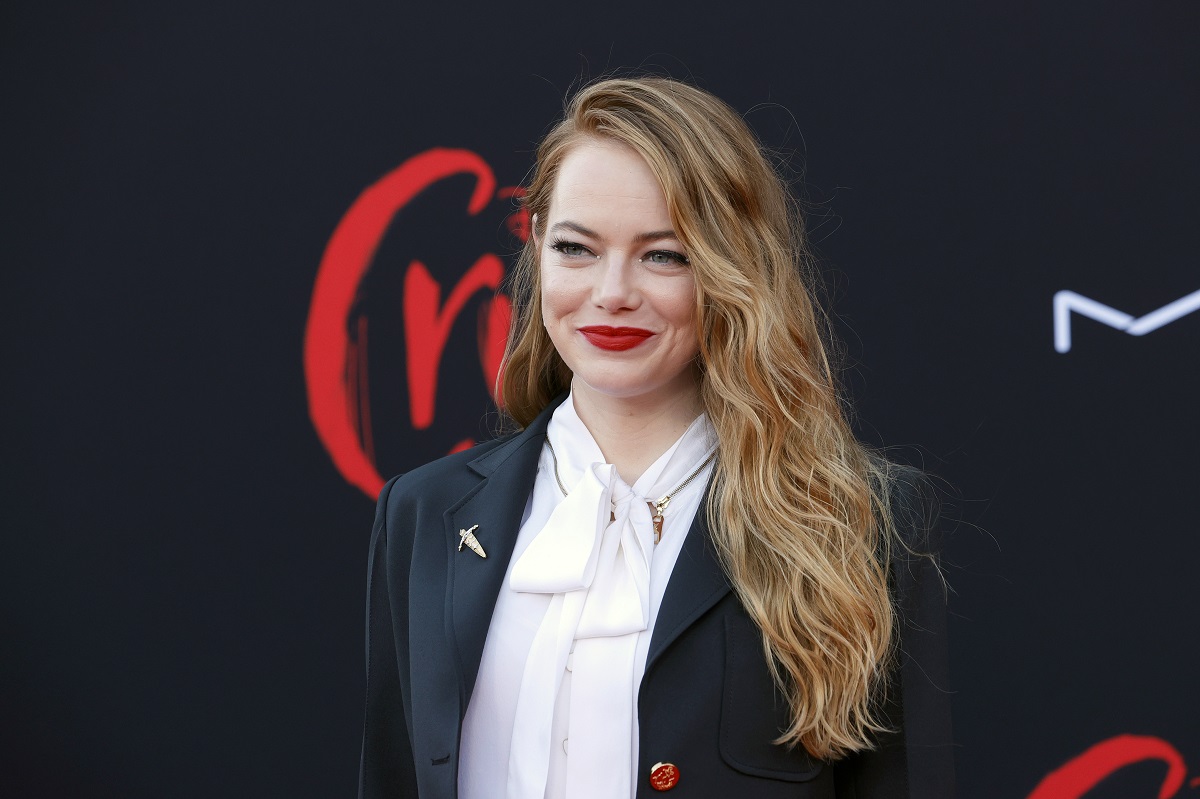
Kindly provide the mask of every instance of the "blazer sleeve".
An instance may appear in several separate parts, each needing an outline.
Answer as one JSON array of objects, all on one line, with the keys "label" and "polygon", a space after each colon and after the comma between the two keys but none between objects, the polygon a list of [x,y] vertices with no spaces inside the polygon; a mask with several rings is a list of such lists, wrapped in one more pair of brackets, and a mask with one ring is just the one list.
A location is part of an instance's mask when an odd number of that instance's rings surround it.
[{"label": "blazer sleeve", "polygon": [[912,470],[903,470],[892,485],[892,508],[900,540],[892,546],[891,577],[897,612],[898,648],[887,686],[884,712],[892,731],[881,736],[877,748],[851,756],[834,766],[838,799],[953,799],[955,792],[946,623],[946,585],[938,562],[942,542],[938,534],[936,495],[927,478]]},{"label": "blazer sleeve", "polygon": [[378,501],[369,554],[366,626],[366,701],[359,784],[359,799],[392,799],[417,796],[417,783],[399,673],[399,659],[393,613],[398,586],[389,585],[389,578],[398,572],[389,568],[387,509],[389,496],[398,478],[394,478],[382,490]]}]

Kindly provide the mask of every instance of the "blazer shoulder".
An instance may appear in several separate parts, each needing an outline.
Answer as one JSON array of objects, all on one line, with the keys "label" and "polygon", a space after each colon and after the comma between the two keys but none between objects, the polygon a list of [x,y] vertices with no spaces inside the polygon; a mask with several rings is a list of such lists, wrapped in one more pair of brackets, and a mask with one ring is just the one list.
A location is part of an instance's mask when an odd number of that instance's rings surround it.
[{"label": "blazer shoulder", "polygon": [[925,556],[936,556],[942,550],[944,542],[940,536],[941,493],[933,477],[918,468],[884,461],[879,472],[883,483],[880,499],[886,501],[894,527],[896,542],[902,554]]},{"label": "blazer shoulder", "polygon": [[535,446],[540,448],[550,416],[566,394],[554,400],[525,428],[437,459],[391,479],[380,494],[379,510],[391,513],[404,508],[413,509],[416,502],[424,509],[439,507],[448,508],[478,486],[481,481],[502,468],[512,468],[513,464],[523,464],[522,468],[534,468],[537,461],[530,448]]},{"label": "blazer shoulder", "polygon": [[512,433],[439,458],[390,479],[381,493],[381,504],[389,508],[414,499],[420,499],[438,504],[449,505],[478,484],[481,479],[503,464],[509,454],[519,448],[528,436],[528,430]]},{"label": "blazer shoulder", "polygon": [[943,613],[949,588],[942,564],[942,557],[945,544],[941,510],[942,491],[934,478],[922,470],[900,464],[886,463],[876,473],[882,480],[878,500],[886,503],[889,512],[891,528],[884,530],[880,541],[881,555],[888,568],[890,585],[901,620],[921,613],[912,605],[920,596],[925,603],[933,602],[936,594]]},{"label": "blazer shoulder", "polygon": [[480,443],[466,449],[446,455],[395,476],[387,482],[394,485],[393,494],[415,489],[425,489],[461,479],[476,473],[469,467],[473,461],[493,451],[512,439],[514,435],[510,435]]}]

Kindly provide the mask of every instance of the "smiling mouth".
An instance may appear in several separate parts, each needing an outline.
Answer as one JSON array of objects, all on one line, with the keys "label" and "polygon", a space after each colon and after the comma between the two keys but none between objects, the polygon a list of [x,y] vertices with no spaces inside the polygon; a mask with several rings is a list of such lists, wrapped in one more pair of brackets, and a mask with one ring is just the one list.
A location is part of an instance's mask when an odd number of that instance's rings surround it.
[{"label": "smiling mouth", "polygon": [[654,335],[652,331],[629,327],[590,326],[578,328],[578,331],[593,345],[601,349],[613,351],[629,350],[643,343]]}]

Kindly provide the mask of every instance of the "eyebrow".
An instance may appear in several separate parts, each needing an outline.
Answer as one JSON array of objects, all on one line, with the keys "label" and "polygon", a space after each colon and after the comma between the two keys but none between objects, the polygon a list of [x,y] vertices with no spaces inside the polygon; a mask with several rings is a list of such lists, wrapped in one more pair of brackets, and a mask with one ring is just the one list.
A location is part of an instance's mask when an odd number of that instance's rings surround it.
[{"label": "eyebrow", "polygon": [[[563,229],[572,231],[597,240],[604,239],[601,235],[577,223],[567,220],[555,223],[548,232],[552,233]],[[677,234],[671,229],[639,233],[634,238],[634,243],[642,243],[667,239],[679,240]]]}]

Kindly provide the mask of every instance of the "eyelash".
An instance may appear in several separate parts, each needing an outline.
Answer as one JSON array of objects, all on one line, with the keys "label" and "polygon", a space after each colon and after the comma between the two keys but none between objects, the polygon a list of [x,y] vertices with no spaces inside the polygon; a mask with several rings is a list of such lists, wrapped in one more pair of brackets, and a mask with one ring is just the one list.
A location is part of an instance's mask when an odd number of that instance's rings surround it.
[{"label": "eyelash", "polygon": [[[556,239],[550,244],[550,248],[568,258],[577,258],[586,255],[596,256],[588,247],[578,243],[563,239]],[[639,260],[643,262],[654,256],[666,256],[670,261],[682,266],[690,266],[690,261],[686,256],[674,251],[657,249],[648,252]],[[583,252],[576,254],[566,253],[566,249],[577,249]],[[664,263],[658,265],[668,265]]]},{"label": "eyelash", "polygon": [[681,266],[690,266],[690,260],[685,256],[677,252],[669,250],[654,250],[647,253],[641,260],[644,261],[649,258],[656,255],[661,255],[665,256],[670,260]]},{"label": "eyelash", "polygon": [[[564,239],[555,239],[550,246],[551,249],[558,252],[565,257],[570,258],[574,258],[581,257],[585,254],[595,256],[586,246]],[[575,254],[565,252],[568,249],[577,249],[584,252]]]}]

